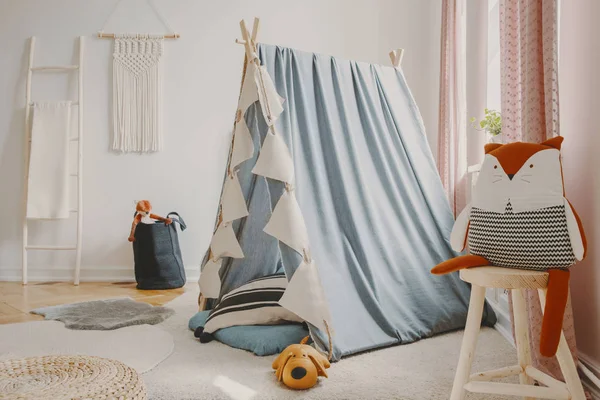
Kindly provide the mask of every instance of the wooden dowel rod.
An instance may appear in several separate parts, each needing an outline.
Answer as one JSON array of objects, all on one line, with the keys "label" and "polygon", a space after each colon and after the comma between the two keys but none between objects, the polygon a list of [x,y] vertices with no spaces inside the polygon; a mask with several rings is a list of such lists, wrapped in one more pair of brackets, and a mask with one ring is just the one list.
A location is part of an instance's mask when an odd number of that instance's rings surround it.
[{"label": "wooden dowel rod", "polygon": [[255,43],[257,38],[260,24],[260,22],[259,18],[255,17],[254,19],[252,31],[251,35],[251,39],[253,43],[253,45],[257,44]]},{"label": "wooden dowel rod", "polygon": [[531,366],[527,366],[525,370],[526,374],[532,378],[551,388],[557,388],[558,390],[562,390],[566,388],[566,384],[562,382]]},{"label": "wooden dowel rod", "polygon": [[517,375],[523,372],[523,368],[519,365],[516,365],[497,369],[478,373],[473,374],[469,377],[469,381],[488,381],[495,378],[500,378],[512,376]]},{"label": "wooden dowel rod", "polygon": [[[115,38],[115,34],[113,33],[103,33],[99,32],[97,35],[98,38]],[[176,33],[172,34],[163,35],[164,40],[165,39],[177,39],[181,37],[180,34]]]},{"label": "wooden dowel rod", "polygon": [[570,399],[570,393],[565,389],[561,389],[538,386],[507,383],[491,382],[475,382],[471,381],[464,385],[464,389],[470,392],[490,394],[498,394],[510,396],[515,396],[562,400],[566,400]]},{"label": "wooden dowel rod", "polygon": [[241,19],[240,23],[240,27],[243,39],[244,39],[245,43],[245,45],[246,55],[249,61],[252,61],[252,54],[253,50],[251,47],[250,36],[246,27],[245,21]]}]

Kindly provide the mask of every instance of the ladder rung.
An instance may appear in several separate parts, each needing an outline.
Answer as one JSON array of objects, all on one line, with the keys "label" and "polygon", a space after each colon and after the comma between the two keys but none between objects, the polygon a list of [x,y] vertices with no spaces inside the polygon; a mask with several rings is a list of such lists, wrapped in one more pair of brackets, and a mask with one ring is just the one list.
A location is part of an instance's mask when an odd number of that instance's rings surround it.
[{"label": "ladder rung", "polygon": [[[80,139],[77,137],[72,137],[68,139],[71,141],[77,141]],[[31,142],[32,141],[30,137],[28,140],[28,142]]]},{"label": "ladder rung", "polygon": [[34,71],[65,71],[78,69],[80,67],[77,65],[65,65],[63,66],[44,66],[32,67],[31,70]]},{"label": "ladder rung", "polygon": [[[78,101],[75,101],[71,102],[71,105],[74,106],[78,106],[79,104],[79,102]],[[30,101],[29,106],[33,106],[35,103],[36,102],[31,102]]]},{"label": "ladder rung", "polygon": [[31,246],[29,245],[25,247],[28,250],[75,250],[78,248],[75,246],[64,246],[44,245],[39,245]]},{"label": "ladder rung", "polygon": [[79,175],[76,173],[75,173],[68,174],[72,177],[76,177]]}]

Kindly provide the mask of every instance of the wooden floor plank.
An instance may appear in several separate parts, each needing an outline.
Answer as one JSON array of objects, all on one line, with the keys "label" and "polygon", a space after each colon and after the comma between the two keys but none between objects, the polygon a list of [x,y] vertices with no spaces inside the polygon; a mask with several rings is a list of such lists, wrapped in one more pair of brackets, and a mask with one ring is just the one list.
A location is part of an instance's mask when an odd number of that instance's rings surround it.
[{"label": "wooden floor plank", "polygon": [[104,282],[92,283],[86,282],[76,286],[67,282],[36,282],[25,286],[17,282],[0,282],[0,324],[5,324],[40,320],[44,317],[28,313],[33,309],[41,307],[120,297],[130,297],[138,301],[158,306],[164,305],[189,290],[197,290],[195,282],[178,289],[162,290],[138,290],[135,283],[127,282]]}]

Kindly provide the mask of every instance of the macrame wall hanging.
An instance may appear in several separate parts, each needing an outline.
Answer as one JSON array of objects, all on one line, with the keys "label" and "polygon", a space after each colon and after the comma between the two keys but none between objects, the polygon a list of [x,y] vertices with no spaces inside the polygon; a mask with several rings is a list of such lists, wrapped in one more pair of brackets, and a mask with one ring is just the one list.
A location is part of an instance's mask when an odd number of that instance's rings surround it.
[{"label": "macrame wall hanging", "polygon": [[[167,35],[139,34],[112,34],[104,33],[104,27],[99,31],[98,38],[114,38],[113,63],[113,132],[112,149],[121,152],[155,152],[161,150],[163,145],[162,122],[162,71],[163,43],[164,39],[176,39],[180,36],[173,31],[168,23],[157,10],[152,2],[148,0],[147,2],[158,18],[172,33]],[[116,10],[122,0],[118,0],[104,25],[105,25]]]}]

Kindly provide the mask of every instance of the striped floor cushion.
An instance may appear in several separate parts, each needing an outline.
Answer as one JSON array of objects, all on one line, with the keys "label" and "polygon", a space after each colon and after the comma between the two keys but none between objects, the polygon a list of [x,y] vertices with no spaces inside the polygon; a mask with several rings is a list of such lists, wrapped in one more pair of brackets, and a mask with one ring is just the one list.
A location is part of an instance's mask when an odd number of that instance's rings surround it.
[{"label": "striped floor cushion", "polygon": [[287,286],[287,279],[284,274],[277,274],[256,279],[224,295],[219,303],[211,312],[203,328],[198,328],[195,333],[202,343],[212,341],[212,333],[223,328],[242,325],[272,325],[293,322],[304,322],[299,317],[279,305],[279,301]]}]

